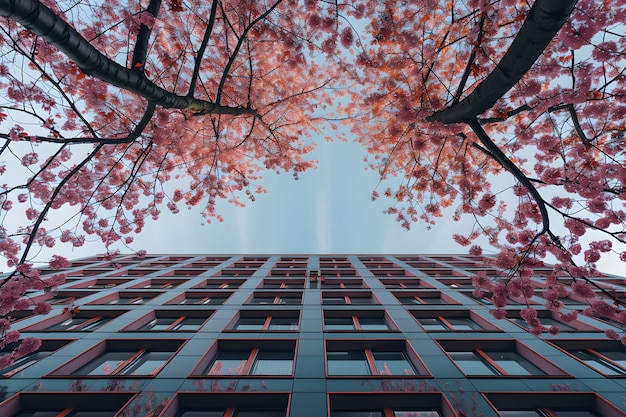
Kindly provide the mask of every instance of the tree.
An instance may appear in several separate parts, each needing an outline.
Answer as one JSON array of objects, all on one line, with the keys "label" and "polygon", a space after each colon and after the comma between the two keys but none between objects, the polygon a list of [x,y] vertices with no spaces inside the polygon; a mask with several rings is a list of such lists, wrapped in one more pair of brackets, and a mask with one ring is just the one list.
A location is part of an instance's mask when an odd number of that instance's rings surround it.
[{"label": "tree", "polygon": [[[591,305],[585,312],[626,324],[625,294],[600,287],[591,278],[598,275],[596,261],[626,242],[624,201],[626,173],[624,139],[626,41],[623,20],[625,2],[560,1],[556,2],[536,0],[529,9],[525,2],[513,1],[438,2],[439,8],[425,2],[390,1],[369,6],[365,14],[375,16],[369,28],[372,41],[357,61],[367,96],[355,114],[365,114],[353,130],[372,156],[371,164],[384,180],[392,176],[400,176],[400,185],[383,193],[396,201],[389,211],[407,228],[419,219],[431,223],[443,214],[443,208],[456,206],[454,220],[473,218],[475,226],[470,236],[456,235],[455,240],[476,255],[483,251],[475,242],[482,236],[497,251],[495,265],[504,271],[498,277],[479,274],[473,279],[477,295],[489,294],[495,307],[494,316],[504,318],[508,296],[523,297],[527,304],[536,291],[530,280],[537,265],[550,256],[557,260],[553,273],[546,278],[545,307],[557,313],[563,321],[575,320],[578,311],[566,309],[561,299],[572,293]],[[492,184],[498,174],[509,173],[515,181],[509,190],[494,191]],[[540,324],[535,310],[530,307],[523,314],[535,334],[550,330]],[[606,335],[617,340],[621,336],[611,329]],[[621,261],[626,261],[626,252],[620,252]]]},{"label": "tree", "polygon": [[[31,262],[37,248],[62,244],[80,246],[88,235],[98,236],[106,247],[120,239],[129,245],[148,217],[156,220],[164,207],[177,213],[180,205],[204,205],[203,216],[222,220],[214,208],[218,199],[225,198],[237,206],[265,191],[258,183],[262,169],[290,171],[295,175],[315,165],[305,155],[313,149],[311,136],[318,133],[319,122],[312,115],[316,109],[330,104],[329,89],[335,79],[333,67],[318,64],[340,59],[333,57],[335,33],[344,28],[334,16],[335,7],[315,3],[297,4],[285,0],[263,1],[169,1],[121,2],[4,0],[0,2],[1,27],[0,90],[1,153],[19,162],[0,167],[6,182],[1,190],[0,252],[14,269],[0,284],[0,316],[29,307],[26,290],[53,288],[64,280],[63,274],[42,278]],[[16,340],[20,335],[9,330],[10,321],[3,318],[1,346]],[[50,269],[62,269],[70,263],[57,255],[50,260]],[[310,16],[326,18],[311,31],[306,23]],[[44,303],[36,305],[35,313],[45,313],[51,308]],[[55,213],[72,213],[54,224]],[[3,358],[6,362],[26,352],[16,352]],[[7,230],[11,224],[21,224],[17,229]]]},{"label": "tree", "polygon": [[[473,255],[483,252],[474,242],[483,235],[497,252],[495,264],[505,272],[499,277],[475,276],[476,292],[491,292],[496,316],[503,318],[507,295],[532,296],[532,269],[550,254],[558,260],[545,292],[548,307],[569,321],[577,314],[563,309],[561,298],[572,292],[590,301],[590,313],[626,323],[623,298],[594,284],[595,262],[624,240],[624,94],[625,73],[624,1],[605,2],[536,0],[532,5],[515,0],[453,2],[356,0],[347,4],[307,1],[151,1],[130,6],[122,2],[0,0],[2,21],[0,88],[8,101],[0,104],[2,155],[16,155],[27,177],[3,186],[0,249],[14,270],[0,285],[1,315],[27,306],[24,290],[57,286],[63,274],[43,280],[29,262],[35,246],[82,245],[85,234],[99,236],[106,246],[121,239],[130,244],[148,217],[157,218],[163,206],[177,213],[180,204],[204,205],[204,216],[220,218],[214,207],[219,197],[237,204],[261,191],[259,173],[264,168],[300,173],[314,164],[304,159],[321,120],[315,117],[316,109],[332,105],[330,87],[352,86],[337,91],[353,94],[349,106],[339,107],[384,180],[396,174],[401,180],[397,189],[383,192],[396,201],[389,211],[406,227],[418,220],[433,222],[445,208],[456,205],[454,220],[472,218],[476,229],[468,236],[455,236]],[[502,172],[511,173],[516,183],[499,197],[491,182]],[[66,223],[50,224],[51,212],[72,208],[76,214]],[[7,216],[26,214],[19,230],[5,230]],[[544,330],[530,307],[525,316],[537,334]],[[50,268],[67,267],[65,258],[53,257]],[[366,27],[356,43],[351,23]],[[585,241],[580,238],[591,231],[604,236]],[[42,144],[56,145],[54,151],[41,155]],[[571,287],[561,282],[563,273],[574,278]],[[345,51],[359,48],[355,60]],[[514,208],[505,205],[514,196]]]}]

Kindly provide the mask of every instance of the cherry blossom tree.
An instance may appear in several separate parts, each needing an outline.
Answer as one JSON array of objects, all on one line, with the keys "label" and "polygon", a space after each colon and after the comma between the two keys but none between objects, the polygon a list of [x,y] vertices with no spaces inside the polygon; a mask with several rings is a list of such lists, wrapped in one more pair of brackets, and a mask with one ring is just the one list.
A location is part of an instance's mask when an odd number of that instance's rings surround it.
[{"label": "cherry blossom tree", "polygon": [[[624,146],[626,103],[626,32],[623,19],[626,2],[561,1],[537,0],[531,4],[519,1],[418,2],[390,1],[367,5],[366,14],[374,17],[368,28],[371,40],[357,61],[365,97],[354,115],[364,114],[352,128],[358,140],[369,150],[371,167],[380,173],[381,182],[396,176],[395,184],[382,192],[395,201],[388,211],[407,229],[417,220],[433,224],[447,208],[454,209],[454,220],[475,223],[471,234],[453,236],[474,255],[483,254],[480,239],[496,251],[494,264],[503,271],[499,276],[475,275],[476,296],[488,295],[495,306],[494,315],[501,318],[506,315],[507,297],[522,297],[530,307],[522,313],[534,333],[559,331],[542,326],[530,300],[537,292],[530,279],[545,258],[557,260],[552,273],[546,277],[545,306],[567,322],[576,319],[578,311],[565,308],[562,299],[570,295],[590,304],[584,313],[626,324],[625,294],[597,285],[592,278],[598,275],[596,261],[613,252],[626,262],[626,252],[620,252],[626,240],[624,201],[626,178]],[[505,172],[515,181],[506,190],[495,190],[494,180]],[[606,336],[626,342],[626,337],[610,329]]]},{"label": "cherry blossom tree", "polygon": [[[338,18],[336,5],[315,2],[299,3],[285,0],[249,1],[146,0],[141,2],[107,1],[1,0],[0,7],[0,154],[7,159],[0,167],[3,183],[0,193],[0,253],[13,269],[0,283],[0,348],[19,339],[19,333],[10,330],[10,312],[33,307],[25,291],[54,288],[65,280],[63,274],[41,276],[31,261],[41,248],[83,245],[87,237],[97,236],[106,248],[118,240],[129,246],[148,218],[156,220],[163,209],[177,213],[182,206],[202,206],[204,218],[222,220],[214,208],[220,198],[239,206],[265,191],[259,184],[261,170],[290,171],[294,177],[315,165],[305,157],[313,148],[311,137],[318,134],[321,119],[312,118],[317,109],[331,104],[330,88],[335,80],[341,58],[334,55],[337,35],[349,27]],[[65,269],[70,262],[57,255],[50,260],[49,269]],[[23,348],[1,358],[3,365],[26,353]],[[48,313],[50,306],[42,302],[34,307],[34,313]],[[21,344],[32,351],[36,343]]]},{"label": "cherry blossom tree", "polygon": [[[625,2],[561,1],[453,1],[356,0],[345,3],[305,0],[231,0],[106,1],[0,0],[0,98],[0,153],[14,162],[0,167],[5,182],[0,191],[0,252],[14,269],[0,284],[0,315],[31,306],[26,290],[52,288],[64,280],[63,274],[41,277],[31,262],[39,247],[82,246],[87,236],[97,236],[106,247],[120,240],[129,245],[148,219],[157,219],[164,208],[177,213],[181,207],[202,205],[205,218],[222,220],[215,208],[220,197],[239,205],[265,190],[258,184],[262,169],[299,173],[314,166],[306,157],[323,120],[315,112],[331,105],[338,92],[351,93],[349,104],[338,108],[384,181],[395,175],[397,184],[381,192],[395,201],[389,210],[407,229],[415,221],[433,222],[454,207],[453,220],[474,221],[471,234],[454,238],[474,255],[483,253],[477,242],[482,236],[496,252],[495,265],[504,272],[499,276],[474,276],[477,295],[490,293],[496,317],[504,317],[508,296],[531,297],[536,293],[530,281],[534,269],[550,255],[557,262],[544,290],[545,305],[566,321],[575,319],[577,312],[564,309],[562,298],[572,293],[590,304],[587,313],[626,323],[623,296],[595,284],[596,262],[624,243],[624,166]],[[536,334],[545,330],[531,306],[523,314]],[[497,190],[493,181],[506,172],[515,182],[506,190]],[[4,344],[18,339],[8,321],[1,323]],[[69,261],[57,256],[50,261],[50,269],[64,269]],[[46,313],[50,306],[39,304],[34,312]],[[565,284],[564,274],[575,283]]]}]

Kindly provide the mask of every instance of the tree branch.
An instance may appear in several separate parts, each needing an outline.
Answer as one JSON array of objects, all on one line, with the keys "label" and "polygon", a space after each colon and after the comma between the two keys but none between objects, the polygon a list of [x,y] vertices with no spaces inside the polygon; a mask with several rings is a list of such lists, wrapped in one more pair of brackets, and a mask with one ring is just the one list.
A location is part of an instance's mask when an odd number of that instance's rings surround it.
[{"label": "tree branch", "polygon": [[199,114],[227,114],[236,116],[245,115],[259,117],[258,113],[253,109],[245,107],[236,107],[224,106],[208,101],[177,95],[158,86],[146,78],[143,73],[125,68],[107,57],[95,48],[74,29],[51,10],[36,0],[1,0],[0,5],[0,15],[16,21],[33,33],[41,37],[56,47],[70,59],[75,62],[84,73],[136,94],[165,108],[174,108],[190,110]]},{"label": "tree branch", "polygon": [[426,119],[430,121],[436,121],[447,124],[472,121],[477,116],[490,108],[509,90],[514,86],[531,67],[551,41],[572,12],[577,0],[537,0],[533,5],[519,32],[510,47],[496,67],[465,99],[443,110],[436,112]]}]

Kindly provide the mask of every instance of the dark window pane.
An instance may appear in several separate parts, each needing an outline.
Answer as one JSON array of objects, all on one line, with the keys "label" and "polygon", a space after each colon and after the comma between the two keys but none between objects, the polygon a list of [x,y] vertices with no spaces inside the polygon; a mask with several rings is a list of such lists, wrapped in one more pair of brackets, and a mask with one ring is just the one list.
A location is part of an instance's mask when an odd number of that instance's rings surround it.
[{"label": "dark window pane", "polygon": [[355,330],[355,326],[352,317],[329,317],[325,319],[324,323],[326,330]]},{"label": "dark window pane", "polygon": [[383,375],[415,375],[416,373],[412,365],[403,352],[372,352],[377,368],[378,374]]},{"label": "dark window pane", "polygon": [[364,355],[364,352],[360,351],[348,351],[344,352],[327,352],[328,364],[328,371],[329,375],[369,375],[371,374]]},{"label": "dark window pane", "polygon": [[253,375],[291,375],[293,367],[293,359],[294,353],[289,351],[273,352],[262,351],[257,354],[250,373]]},{"label": "dark window pane", "polygon": [[362,330],[390,330],[386,323],[383,317],[379,318],[358,318],[359,324]]}]

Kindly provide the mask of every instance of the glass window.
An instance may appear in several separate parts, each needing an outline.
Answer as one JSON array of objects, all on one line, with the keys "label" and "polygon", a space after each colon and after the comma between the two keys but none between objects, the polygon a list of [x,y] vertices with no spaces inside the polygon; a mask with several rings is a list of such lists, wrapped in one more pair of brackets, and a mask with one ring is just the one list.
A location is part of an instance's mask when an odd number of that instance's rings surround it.
[{"label": "glass window", "polygon": [[219,351],[206,373],[208,375],[240,375],[244,374],[248,360],[250,356],[250,351],[226,351],[228,352]]},{"label": "glass window", "polygon": [[333,376],[346,375],[416,375],[416,370],[403,351],[373,351],[369,349],[364,350],[340,351],[333,351],[327,352],[328,374]]},{"label": "glass window", "polygon": [[326,317],[324,320],[324,325],[326,330],[356,330],[356,327],[352,317]]},{"label": "glass window", "polygon": [[457,366],[467,375],[544,375],[545,373],[526,359],[517,353],[512,351],[502,351],[496,350],[484,351],[480,349],[472,351],[462,351],[448,352],[449,356],[453,359]]},{"label": "glass window", "polygon": [[390,329],[389,328],[384,318],[382,317],[357,317],[358,323],[362,331],[363,330],[381,330],[385,331]]},{"label": "glass window", "polygon": [[345,351],[343,352],[327,352],[328,374],[331,375],[370,375],[370,370],[363,351]]},{"label": "glass window", "polygon": [[287,331],[298,330],[298,319],[295,317],[272,317],[268,326],[268,330],[281,331]]},{"label": "glass window", "polygon": [[260,351],[256,356],[250,373],[253,375],[291,375],[293,367],[293,353],[286,351],[273,352],[271,351]]},{"label": "glass window", "polygon": [[290,350],[284,351],[270,351],[254,349],[250,351],[222,351],[218,352],[215,358],[208,368],[205,374],[212,375],[291,375],[293,370],[293,362],[294,352]]},{"label": "glass window", "polygon": [[415,375],[416,373],[412,365],[406,357],[406,355],[402,352],[379,352],[373,351],[372,354],[376,365],[377,373],[380,375]]},{"label": "glass window", "polygon": [[[548,317],[539,317],[540,322],[544,326],[557,326],[562,331],[576,331],[577,329],[569,325],[555,319]],[[523,318],[517,317],[507,319],[512,322],[526,329],[530,329],[530,327],[526,321]]]},{"label": "glass window", "polygon": [[263,330],[265,325],[266,319],[265,317],[244,317],[240,318],[234,328],[234,330]]},{"label": "glass window", "polygon": [[92,376],[105,375],[156,375],[163,365],[168,361],[173,352],[163,352],[140,350],[138,351],[124,351],[106,352],[88,363],[71,374],[76,375],[88,375]]},{"label": "glass window", "polygon": [[6,376],[10,376],[15,375],[30,366],[42,359],[48,356],[53,352],[49,351],[38,351],[33,353],[32,353],[15,360],[12,364],[5,368],[0,370],[0,374]]},{"label": "glass window", "polygon": [[619,375],[626,375],[626,352],[622,350],[597,350],[586,348],[588,349],[574,350],[570,351],[570,353],[591,367],[604,374],[612,376]]},{"label": "glass window", "polygon": [[189,317],[182,316],[178,317],[157,317],[137,330],[163,331],[195,331],[199,329],[206,319],[199,317]]},{"label": "glass window", "polygon": [[417,319],[420,324],[427,331],[437,331],[441,330],[460,331],[483,330],[481,326],[469,318],[467,317],[444,317],[440,316],[438,317],[425,317]]},{"label": "glass window", "polygon": [[91,331],[103,325],[111,320],[111,318],[105,318],[98,316],[89,318],[85,317],[73,317],[51,326],[45,329],[47,331]]}]

